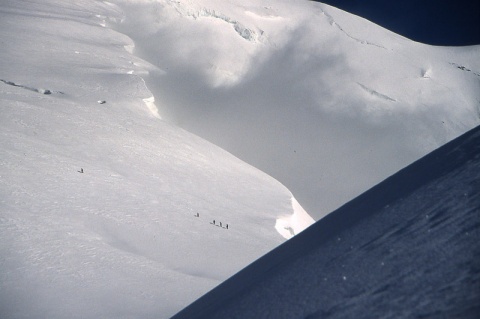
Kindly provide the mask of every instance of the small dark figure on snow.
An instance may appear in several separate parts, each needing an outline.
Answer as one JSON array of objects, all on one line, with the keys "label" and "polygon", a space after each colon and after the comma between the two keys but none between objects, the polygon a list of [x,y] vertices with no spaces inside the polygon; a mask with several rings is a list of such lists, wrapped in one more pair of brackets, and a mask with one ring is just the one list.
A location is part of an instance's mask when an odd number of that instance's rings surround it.
[{"label": "small dark figure on snow", "polygon": [[80,173],[84,173],[84,171],[82,167],[78,172]]},{"label": "small dark figure on snow", "polygon": [[198,217],[199,217],[199,213],[197,213],[193,216]]}]

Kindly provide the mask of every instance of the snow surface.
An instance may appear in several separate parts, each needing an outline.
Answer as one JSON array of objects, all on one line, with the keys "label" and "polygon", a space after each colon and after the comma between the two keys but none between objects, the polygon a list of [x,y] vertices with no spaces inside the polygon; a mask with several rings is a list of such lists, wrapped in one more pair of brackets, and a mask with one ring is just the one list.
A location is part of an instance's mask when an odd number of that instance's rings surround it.
[{"label": "snow surface", "polygon": [[480,47],[440,48],[416,44],[354,16],[324,5],[304,1],[136,0],[97,1],[93,0],[3,0],[0,5],[0,318],[77,318],[168,317],[313,222],[309,214],[318,219],[408,163],[479,123]]},{"label": "snow surface", "polygon": [[[291,193],[277,181],[212,144],[160,119],[155,99],[142,78],[155,67],[133,55],[134,41],[106,26],[124,18],[123,13],[115,4],[99,1],[12,1],[0,3],[0,318],[167,318],[257,258],[285,241],[275,227],[279,219],[296,234],[314,221],[298,207]],[[293,224],[289,223],[288,215],[295,215]]]},{"label": "snow surface", "polygon": [[171,319],[262,318],[294,319],[349,318],[478,318],[480,305],[480,126],[404,169],[340,208],[300,234],[253,263],[176,315]]},{"label": "snow surface", "polygon": [[476,45],[480,44],[480,2],[468,0],[447,1],[425,0],[421,1],[413,0],[394,1],[386,0],[363,0],[359,1],[345,0],[325,0],[320,1],[362,17],[396,33],[418,42],[435,45],[454,46]]},{"label": "snow surface", "polygon": [[274,2],[267,0],[177,0],[115,0],[126,12],[122,22],[111,26],[135,40],[135,53],[157,67],[144,78],[154,97],[162,117],[218,145],[277,179],[289,188],[308,213],[317,220],[410,163],[479,124],[480,118],[480,46],[458,47],[436,47],[414,42],[382,28],[364,19],[323,4],[306,1],[279,0]]}]

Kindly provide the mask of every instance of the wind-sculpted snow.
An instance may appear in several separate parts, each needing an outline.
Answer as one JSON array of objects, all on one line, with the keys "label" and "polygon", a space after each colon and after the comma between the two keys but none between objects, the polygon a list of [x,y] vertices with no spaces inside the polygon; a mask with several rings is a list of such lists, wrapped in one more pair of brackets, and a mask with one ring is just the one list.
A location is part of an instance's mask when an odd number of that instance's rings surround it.
[{"label": "wind-sculpted snow", "polygon": [[284,237],[288,239],[293,237],[307,228],[314,223],[314,221],[303,208],[296,200],[295,198],[292,198],[292,205],[294,213],[290,215],[281,216],[276,222],[275,227],[280,234]]},{"label": "wind-sculpted snow", "polygon": [[480,126],[402,170],[330,214],[302,233],[256,261],[176,315],[171,319],[262,318],[294,319],[349,318],[478,318],[480,294],[480,175]]},{"label": "wind-sculpted snow", "polygon": [[[138,55],[158,67],[163,72],[151,72],[145,79],[156,100],[161,117],[207,139],[273,176],[289,188],[309,214],[318,219],[406,165],[479,124],[480,96],[479,84],[480,46],[450,48],[429,46],[413,42],[365,20],[329,6],[308,1],[256,1],[184,0],[127,1],[117,0],[125,12],[125,21],[112,26],[135,40]],[[248,41],[235,30],[236,24],[256,35],[255,41]]]}]

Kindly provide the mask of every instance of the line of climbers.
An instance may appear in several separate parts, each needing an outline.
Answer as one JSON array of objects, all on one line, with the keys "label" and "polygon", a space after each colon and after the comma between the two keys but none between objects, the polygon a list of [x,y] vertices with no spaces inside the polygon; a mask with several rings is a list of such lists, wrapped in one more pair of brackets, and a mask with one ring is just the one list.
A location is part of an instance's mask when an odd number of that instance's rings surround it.
[{"label": "line of climbers", "polygon": [[[214,221],[209,223],[212,224],[212,225],[226,229],[229,229],[229,225],[227,224],[225,224],[225,227],[222,222],[220,222],[217,224],[216,220],[212,220]],[[198,212],[193,216],[198,217],[200,217]]]}]

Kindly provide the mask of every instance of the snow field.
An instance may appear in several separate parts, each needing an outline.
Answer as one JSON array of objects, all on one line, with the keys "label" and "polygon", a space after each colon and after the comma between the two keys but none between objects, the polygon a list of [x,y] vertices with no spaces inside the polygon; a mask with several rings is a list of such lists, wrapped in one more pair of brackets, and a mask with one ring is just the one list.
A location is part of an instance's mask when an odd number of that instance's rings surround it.
[{"label": "snow field", "polygon": [[[87,0],[71,2],[55,0],[21,2],[8,0],[0,4],[0,270],[0,318],[32,317],[73,318],[169,317],[218,284],[313,222],[299,203],[318,219],[405,165],[479,123],[479,47],[441,48],[414,43],[332,7],[303,1],[216,1],[116,0],[111,2]],[[280,180],[288,189],[262,171]],[[232,154],[259,168],[247,165]]]},{"label": "snow field", "polygon": [[[291,193],[277,181],[210,143],[160,119],[154,100],[142,77],[152,71],[162,72],[128,52],[135,46],[131,39],[109,28],[109,24],[124,19],[122,11],[114,4],[98,1],[78,1],[74,3],[50,0],[21,5],[15,1],[4,1],[0,7],[1,70],[0,95],[0,256],[0,318],[32,317],[77,318],[168,317],[284,240],[275,228],[276,218],[293,213]],[[209,224],[214,220],[229,224],[229,230]]]}]

